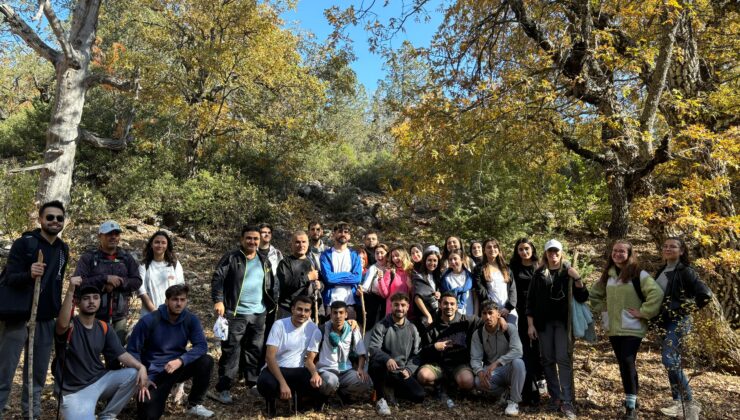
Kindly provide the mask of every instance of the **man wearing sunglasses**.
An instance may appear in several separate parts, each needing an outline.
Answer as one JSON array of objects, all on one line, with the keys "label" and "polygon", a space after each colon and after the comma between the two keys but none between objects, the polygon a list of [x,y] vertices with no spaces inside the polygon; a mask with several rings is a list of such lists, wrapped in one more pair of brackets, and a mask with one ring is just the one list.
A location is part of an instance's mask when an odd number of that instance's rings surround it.
[{"label": "man wearing sunglasses", "polygon": [[[61,307],[62,283],[69,256],[68,246],[58,236],[64,227],[65,211],[63,204],[58,201],[51,201],[42,205],[38,213],[38,221],[40,228],[25,233],[13,243],[7,260],[7,264],[0,277],[0,420],[10,393],[14,375],[23,349],[26,345],[28,334],[27,322],[30,317],[35,282],[40,281],[40,292],[36,317],[33,366],[34,418],[41,417],[41,392],[45,382],[54,338],[55,319]],[[24,414],[28,412],[27,354],[24,361],[23,384],[21,407]],[[43,255],[43,263],[38,262],[39,250]]]}]

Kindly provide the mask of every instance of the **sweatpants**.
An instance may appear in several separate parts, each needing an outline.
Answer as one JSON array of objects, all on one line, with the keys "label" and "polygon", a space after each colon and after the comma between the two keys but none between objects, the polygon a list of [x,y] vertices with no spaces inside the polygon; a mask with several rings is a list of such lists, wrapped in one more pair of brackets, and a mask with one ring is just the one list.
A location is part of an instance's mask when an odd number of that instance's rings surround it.
[{"label": "sweatpants", "polygon": [[572,361],[568,353],[568,341],[569,339],[566,325],[563,321],[551,320],[546,322],[543,328],[537,331],[539,338],[542,364],[547,384],[548,391],[551,398],[565,402],[572,402],[573,398],[572,391],[573,372],[572,367]]},{"label": "sweatpants", "polygon": [[[26,346],[28,337],[28,329],[25,321],[0,321],[0,420],[3,416],[3,411],[9,398],[14,377],[20,358],[21,353]],[[46,380],[53,344],[54,337],[55,319],[43,321],[37,321],[35,330],[33,368],[33,386],[34,416],[41,416],[41,393]],[[28,373],[27,367],[28,356],[24,355],[22,379],[23,383],[21,399],[21,408],[24,415],[28,412],[28,385],[27,381]]]},{"label": "sweatpants", "polygon": [[377,360],[370,363],[368,371],[373,383],[374,388],[378,399],[385,398],[385,388],[388,387],[394,390],[395,395],[408,400],[414,403],[422,403],[425,397],[425,391],[422,385],[418,383],[413,374],[406,378],[399,372],[389,372],[384,362]]},{"label": "sweatpants", "polygon": [[357,371],[352,369],[341,372],[330,370],[321,371],[320,375],[322,379],[322,384],[318,389],[324,396],[331,396],[338,392],[341,396],[345,396],[352,399],[360,399],[369,395],[372,389],[372,385],[371,381],[363,382],[358,375]]},{"label": "sweatpants", "polygon": [[641,337],[627,336],[610,336],[609,339],[616,357],[625,394],[637,395],[639,390],[638,377],[636,366],[636,358],[642,339]]},{"label": "sweatpants", "polygon": [[115,419],[128,403],[136,389],[137,370],[132,368],[125,368],[118,370],[108,371],[100,379],[84,388],[73,393],[67,394],[62,397],[61,411],[63,419],[88,420],[96,420],[95,410],[98,400],[107,400],[106,407],[98,414],[98,419],[103,420]]},{"label": "sweatpants", "polygon": [[259,314],[235,315],[227,314],[229,325],[228,339],[221,341],[221,349],[222,353],[218,363],[218,371],[219,379],[215,389],[219,391],[229,390],[234,382],[238,379],[238,375],[240,368],[244,370],[244,376],[248,385],[256,384],[260,371],[260,363],[264,348],[266,325],[266,313]]},{"label": "sweatpants", "polygon": [[192,378],[192,386],[188,398],[188,407],[191,407],[202,404],[209,385],[211,374],[213,368],[214,362],[213,358],[209,355],[205,354],[189,364],[182,366],[171,374],[164,372],[157,374],[153,381],[157,387],[149,386],[150,399],[144,402],[139,402],[137,408],[139,420],[150,420],[159,419],[164,413],[166,402],[172,388],[175,384],[180,383]]},{"label": "sweatpants", "polygon": [[[502,395],[505,391],[509,390],[509,400],[518,403],[522,401],[522,389],[524,384],[526,373],[525,362],[521,359],[515,359],[510,363],[496,368],[492,373],[489,379],[490,392],[497,396]],[[476,386],[480,389],[479,379],[477,375],[475,376]]]}]

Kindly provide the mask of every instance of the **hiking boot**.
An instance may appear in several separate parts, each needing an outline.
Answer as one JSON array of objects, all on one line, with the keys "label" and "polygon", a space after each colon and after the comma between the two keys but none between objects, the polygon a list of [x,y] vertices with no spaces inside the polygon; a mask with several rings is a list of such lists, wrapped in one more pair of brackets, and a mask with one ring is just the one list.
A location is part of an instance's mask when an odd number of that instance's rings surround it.
[{"label": "hiking boot", "polygon": [[210,410],[206,408],[201,404],[198,404],[188,409],[187,412],[188,414],[207,418],[212,417],[214,413]]},{"label": "hiking boot", "polygon": [[218,391],[214,390],[209,390],[207,394],[208,397],[219,402],[223,404],[233,404],[233,399],[231,395],[229,390]]},{"label": "hiking boot", "polygon": [[[676,418],[684,418],[684,408],[681,400],[673,400],[672,404],[667,407],[660,409],[661,413],[666,416]],[[688,413],[688,407],[686,407],[686,408]],[[685,403],[688,404],[688,402]]]},{"label": "hiking boot", "polygon": [[695,400],[691,400],[693,401],[688,402],[688,407],[686,411],[686,420],[697,420],[699,419],[699,415],[701,412],[701,405]]},{"label": "hiking boot", "polygon": [[636,420],[638,419],[637,410],[636,408],[630,408],[626,407],[625,410],[624,414],[621,416],[622,420]]},{"label": "hiking boot", "polygon": [[391,411],[385,399],[383,398],[382,398],[377,401],[376,406],[377,411],[379,416],[389,416],[391,415]]},{"label": "hiking boot", "polygon": [[517,403],[512,401],[508,401],[507,406],[505,410],[505,415],[508,416],[518,416],[519,414],[519,408]]},{"label": "hiking boot", "polygon": [[565,402],[561,405],[560,409],[563,414],[570,420],[573,420],[577,418],[573,405],[569,402]]}]

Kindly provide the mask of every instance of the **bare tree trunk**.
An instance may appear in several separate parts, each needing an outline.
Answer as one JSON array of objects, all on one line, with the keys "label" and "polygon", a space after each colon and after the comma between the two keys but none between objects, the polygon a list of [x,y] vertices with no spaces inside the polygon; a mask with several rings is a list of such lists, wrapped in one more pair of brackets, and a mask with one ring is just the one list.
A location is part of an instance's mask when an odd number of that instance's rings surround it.
[{"label": "bare tree trunk", "polygon": [[627,188],[624,177],[611,171],[607,171],[607,184],[610,206],[611,204],[611,218],[608,230],[608,238],[615,239],[625,238],[629,232],[630,222],[629,213],[630,205]]}]

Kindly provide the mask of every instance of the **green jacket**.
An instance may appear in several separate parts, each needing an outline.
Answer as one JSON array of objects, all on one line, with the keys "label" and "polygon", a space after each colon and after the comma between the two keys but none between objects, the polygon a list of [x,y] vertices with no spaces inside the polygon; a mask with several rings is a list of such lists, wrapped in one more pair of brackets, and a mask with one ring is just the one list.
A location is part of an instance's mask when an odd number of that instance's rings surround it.
[{"label": "green jacket", "polygon": [[599,281],[592,286],[589,294],[590,302],[594,311],[602,314],[602,326],[609,336],[629,336],[644,337],[647,332],[648,320],[632,317],[626,309],[630,308],[640,309],[638,310],[650,319],[658,314],[663,298],[663,291],[654,279],[645,271],[640,271],[640,281],[641,289],[646,300],[642,302],[638,296],[631,281],[623,282],[619,280],[615,270],[611,268],[609,272],[609,277],[606,283]]}]

